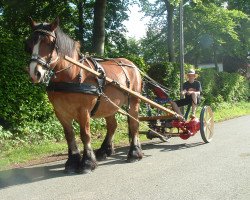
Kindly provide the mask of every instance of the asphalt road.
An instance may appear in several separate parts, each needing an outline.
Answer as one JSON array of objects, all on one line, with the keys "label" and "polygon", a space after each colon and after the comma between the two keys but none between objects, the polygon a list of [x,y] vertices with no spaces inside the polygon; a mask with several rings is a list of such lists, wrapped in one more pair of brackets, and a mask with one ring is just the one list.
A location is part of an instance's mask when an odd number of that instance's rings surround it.
[{"label": "asphalt road", "polygon": [[57,162],[31,167],[0,172],[0,200],[32,200],[49,199],[62,200],[66,199],[99,200],[165,200],[169,199],[174,200],[215,200],[219,199],[224,200],[250,200],[250,116],[245,116],[216,124],[214,138],[212,142],[208,144],[203,143],[199,134],[186,141],[177,138],[173,138],[170,143],[162,143],[156,139],[149,143],[143,144],[144,157],[140,162],[130,163],[125,162],[127,152],[127,148],[122,148],[116,149],[117,154],[113,156],[106,161],[99,163],[99,167],[92,173],[80,175],[67,175],[63,174],[64,161]]}]

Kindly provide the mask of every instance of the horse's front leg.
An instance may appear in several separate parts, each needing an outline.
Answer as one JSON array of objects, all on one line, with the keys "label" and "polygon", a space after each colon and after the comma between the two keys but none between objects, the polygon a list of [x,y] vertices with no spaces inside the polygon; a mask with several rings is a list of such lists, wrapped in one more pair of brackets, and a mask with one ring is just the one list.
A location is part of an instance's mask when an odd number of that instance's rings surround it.
[{"label": "horse's front leg", "polygon": [[96,158],[92,148],[91,146],[91,142],[90,123],[90,113],[86,110],[85,110],[81,112],[81,115],[79,123],[80,125],[80,133],[81,139],[83,143],[84,148],[83,151],[83,156],[81,162],[81,166],[79,172],[80,173],[86,173],[90,171],[95,169],[97,166]]},{"label": "horse's front leg", "polygon": [[56,115],[63,127],[65,136],[67,142],[68,148],[68,158],[65,164],[65,173],[73,173],[78,172],[80,165],[81,158],[80,153],[77,146],[75,138],[75,134],[73,130],[72,123],[73,119],[69,119],[64,117],[58,113],[56,111]]},{"label": "horse's front leg", "polygon": [[79,171],[81,159],[80,153],[77,147],[75,139],[75,135],[73,131],[73,127],[72,126],[69,128],[64,128],[65,136],[67,141],[68,147],[68,159],[65,164],[65,173],[74,173]]},{"label": "horse's front leg", "polygon": [[135,98],[131,97],[129,113],[134,118],[129,118],[128,120],[129,130],[130,148],[128,153],[127,160],[129,162],[133,162],[142,159],[143,156],[141,146],[139,139],[139,122],[134,119],[137,119],[138,121],[139,105],[140,100],[137,98]]},{"label": "horse's front leg", "polygon": [[113,138],[115,131],[117,127],[117,122],[114,115],[110,116],[105,118],[106,122],[107,132],[106,136],[101,146],[96,152],[96,156],[98,160],[103,160],[115,153],[113,143]]}]

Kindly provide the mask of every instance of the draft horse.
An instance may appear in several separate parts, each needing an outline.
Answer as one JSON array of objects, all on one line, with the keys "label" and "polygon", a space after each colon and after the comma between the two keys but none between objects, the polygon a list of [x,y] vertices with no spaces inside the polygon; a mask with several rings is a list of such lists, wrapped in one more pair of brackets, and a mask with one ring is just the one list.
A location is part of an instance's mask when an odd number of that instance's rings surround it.
[{"label": "draft horse", "polygon": [[[114,86],[114,84],[120,84],[126,86],[132,90],[140,93],[142,89],[142,82],[140,74],[136,66],[130,61],[124,58],[110,59],[102,60],[98,63],[94,58],[83,56],[80,52],[80,44],[72,39],[59,28],[59,19],[57,18],[51,23],[37,23],[31,19],[31,27],[33,31],[31,35],[26,41],[25,49],[31,54],[31,58],[29,66],[29,73],[31,78],[34,83],[48,83],[47,90],[48,97],[53,106],[55,114],[64,129],[65,136],[68,146],[68,158],[65,164],[65,173],[82,173],[94,170],[97,166],[97,160],[106,158],[114,153],[113,138],[117,125],[115,117],[119,107],[125,104],[129,105],[128,113],[136,119],[138,119],[138,115],[140,99],[132,96]],[[128,124],[129,128],[130,148],[126,159],[130,162],[142,159],[142,151],[138,135],[139,123],[133,119],[129,119]],[[107,133],[101,146],[94,154],[91,144],[90,119],[91,118],[99,118],[103,117],[106,121]],[[63,58],[66,55],[81,62],[86,66],[101,72],[102,76],[98,77],[70,63]],[[76,143],[75,136],[72,125],[73,120],[80,124],[80,137],[84,147],[82,157]],[[113,79],[114,83],[105,83],[105,76]],[[114,104],[110,103],[110,99]]]}]

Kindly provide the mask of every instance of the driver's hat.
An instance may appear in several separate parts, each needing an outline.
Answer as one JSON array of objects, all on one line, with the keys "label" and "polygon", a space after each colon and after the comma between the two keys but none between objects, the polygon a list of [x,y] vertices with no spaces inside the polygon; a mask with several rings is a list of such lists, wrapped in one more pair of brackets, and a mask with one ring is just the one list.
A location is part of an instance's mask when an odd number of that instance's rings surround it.
[{"label": "driver's hat", "polygon": [[186,76],[191,75],[195,75],[195,79],[196,78],[198,77],[198,73],[197,75],[194,69],[189,69],[186,75]]}]

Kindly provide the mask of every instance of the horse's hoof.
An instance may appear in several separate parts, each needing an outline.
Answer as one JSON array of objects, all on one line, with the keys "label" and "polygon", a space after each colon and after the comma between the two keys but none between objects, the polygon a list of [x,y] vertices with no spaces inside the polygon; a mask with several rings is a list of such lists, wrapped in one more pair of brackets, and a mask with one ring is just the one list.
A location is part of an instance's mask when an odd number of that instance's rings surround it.
[{"label": "horse's hoof", "polygon": [[112,155],[116,153],[115,152],[113,148],[111,147],[107,147],[105,148],[101,147],[100,149],[96,150],[95,154],[96,158],[98,161],[104,160],[108,159],[106,158]]},{"label": "horse's hoof", "polygon": [[98,149],[95,153],[96,159],[99,161],[106,160],[107,156],[108,156],[105,151],[106,150],[104,150],[100,148],[101,149]]},{"label": "horse's hoof", "polygon": [[78,170],[77,169],[77,173],[82,174],[86,174],[91,172],[97,168],[97,163],[95,161],[87,160],[82,160],[81,164]]},{"label": "horse's hoof", "polygon": [[64,173],[69,174],[76,173],[79,168],[81,162],[81,158],[80,154],[71,154],[73,155],[69,155],[69,157],[65,164],[65,168]]},{"label": "horse's hoof", "polygon": [[87,173],[94,170],[97,166],[96,158],[94,153],[92,149],[84,149],[82,160],[81,159],[79,170],[78,168],[77,173]]},{"label": "horse's hoof", "polygon": [[131,162],[129,163],[135,162],[141,160],[143,156],[141,148],[137,146],[131,146],[127,157],[127,162]]}]

